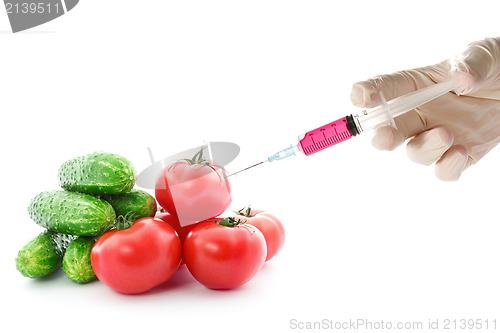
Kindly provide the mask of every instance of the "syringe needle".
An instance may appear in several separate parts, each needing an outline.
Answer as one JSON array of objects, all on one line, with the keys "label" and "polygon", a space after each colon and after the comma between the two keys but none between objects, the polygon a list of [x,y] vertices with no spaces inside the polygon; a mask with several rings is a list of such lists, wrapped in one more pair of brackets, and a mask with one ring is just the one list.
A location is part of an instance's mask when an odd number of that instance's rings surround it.
[{"label": "syringe needle", "polygon": [[268,161],[269,160],[264,160],[266,161],[263,161],[253,165],[241,170],[231,174],[226,177],[229,177],[244,171],[259,165],[263,163]]},{"label": "syringe needle", "polygon": [[296,151],[300,151],[299,150],[298,146],[294,146],[290,145],[290,146],[278,152],[271,156],[267,159],[263,161],[253,165],[227,176],[228,177],[239,173],[259,165],[264,163],[265,162],[272,162],[274,161],[283,159],[290,156],[294,156]]}]

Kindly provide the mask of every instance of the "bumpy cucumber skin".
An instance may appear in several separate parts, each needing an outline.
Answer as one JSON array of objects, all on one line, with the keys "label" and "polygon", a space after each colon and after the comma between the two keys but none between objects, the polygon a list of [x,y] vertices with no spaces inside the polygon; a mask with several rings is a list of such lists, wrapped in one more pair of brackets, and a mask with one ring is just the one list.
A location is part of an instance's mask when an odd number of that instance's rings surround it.
[{"label": "bumpy cucumber skin", "polygon": [[40,278],[51,274],[57,270],[61,265],[64,251],[74,236],[60,234],[49,231],[46,230],[40,234],[28,243],[19,251],[15,261],[17,270],[23,275],[30,278]]},{"label": "bumpy cucumber skin", "polygon": [[124,157],[120,155],[102,152],[96,152],[90,154],[72,159],[63,163],[58,172],[59,184],[65,190],[90,194],[94,195],[115,194],[124,193],[129,191],[133,188],[136,178],[136,173],[134,167],[130,161]]},{"label": "bumpy cucumber skin", "polygon": [[87,283],[96,279],[97,278],[93,270],[91,263],[91,250],[96,241],[96,237],[78,237],[69,244],[64,255],[62,263],[62,267],[68,278],[80,284]]},{"label": "bumpy cucumber skin", "polygon": [[106,201],[87,194],[63,191],[46,191],[40,193],[33,198],[29,204],[28,211],[31,218],[36,223],[49,230],[55,232],[79,236],[99,236],[116,220],[116,216],[113,207]]},{"label": "bumpy cucumber skin", "polygon": [[107,195],[100,197],[112,205],[117,215],[129,220],[134,221],[141,218],[148,217],[152,217],[156,214],[157,208],[157,204],[155,198],[145,191],[137,189],[133,189],[129,192],[115,195]]}]

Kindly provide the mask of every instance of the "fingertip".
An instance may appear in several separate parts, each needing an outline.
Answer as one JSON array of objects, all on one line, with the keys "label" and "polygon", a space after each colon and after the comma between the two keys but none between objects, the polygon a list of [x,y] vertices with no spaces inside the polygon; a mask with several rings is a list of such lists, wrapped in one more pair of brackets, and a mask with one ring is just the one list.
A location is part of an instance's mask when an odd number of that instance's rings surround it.
[{"label": "fingertip", "polygon": [[463,172],[471,163],[471,161],[468,155],[466,148],[460,145],[456,145],[447,150],[440,159],[436,163],[435,170],[435,174],[438,179],[445,181],[454,181],[458,180]]},{"label": "fingertip", "polygon": [[404,140],[398,130],[391,126],[384,126],[376,129],[375,134],[372,140],[372,144],[375,148],[380,150],[391,151],[401,145],[404,141]]},{"label": "fingertip", "polygon": [[363,93],[364,95],[363,87],[358,83],[354,84],[353,85],[351,91],[350,98],[353,105],[357,107],[363,107]]},{"label": "fingertip", "polygon": [[362,81],[354,84],[351,91],[350,97],[353,105],[359,107],[370,107],[379,103],[380,103],[380,98],[377,89],[372,85],[366,81]]},{"label": "fingertip", "polygon": [[453,134],[445,128],[441,127],[437,127],[426,131],[419,134],[409,141],[407,145],[407,154],[410,159],[415,162],[424,165],[429,165],[439,160],[451,146],[453,142]]}]

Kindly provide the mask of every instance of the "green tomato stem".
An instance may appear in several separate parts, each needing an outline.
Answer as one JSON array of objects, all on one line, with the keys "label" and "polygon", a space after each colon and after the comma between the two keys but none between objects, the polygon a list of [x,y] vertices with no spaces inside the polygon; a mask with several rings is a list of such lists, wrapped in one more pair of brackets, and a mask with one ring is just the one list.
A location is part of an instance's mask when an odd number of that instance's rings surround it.
[{"label": "green tomato stem", "polygon": [[234,212],[237,214],[245,217],[249,217],[250,218],[256,216],[251,214],[251,208],[249,204],[248,206],[241,209],[237,211]]},{"label": "green tomato stem", "polygon": [[233,217],[227,217],[222,220],[216,221],[215,222],[215,223],[223,226],[229,227],[233,227],[245,224],[245,222],[243,221],[238,220]]},{"label": "green tomato stem", "polygon": [[134,220],[129,217],[131,216],[123,216],[121,215],[117,217],[115,224],[115,228],[119,231],[124,230],[130,228],[133,224]]}]

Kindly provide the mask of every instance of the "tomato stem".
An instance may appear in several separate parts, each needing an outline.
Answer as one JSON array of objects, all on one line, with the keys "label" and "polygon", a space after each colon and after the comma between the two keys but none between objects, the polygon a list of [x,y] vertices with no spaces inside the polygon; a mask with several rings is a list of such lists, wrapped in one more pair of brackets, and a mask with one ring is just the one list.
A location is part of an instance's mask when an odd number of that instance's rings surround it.
[{"label": "tomato stem", "polygon": [[203,156],[203,151],[204,147],[202,145],[199,152],[194,155],[192,159],[183,159],[191,165],[202,165],[206,166],[210,168],[217,174],[219,178],[219,182],[220,186],[223,186],[223,182],[221,176],[210,162],[206,160]]},{"label": "tomato stem", "polygon": [[196,164],[208,164],[208,163],[203,157],[203,145],[200,149],[200,151],[194,155],[192,159],[186,159],[184,160],[193,165]]},{"label": "tomato stem", "polygon": [[221,220],[216,220],[215,223],[224,226],[232,228],[238,226],[244,227],[251,232],[254,233],[256,232],[256,227],[250,224],[246,224],[246,220],[235,219],[234,217],[227,217]]},{"label": "tomato stem", "polygon": [[131,215],[128,214],[124,216],[120,215],[117,218],[114,226],[118,231],[123,230],[130,228],[133,224],[134,220],[133,220]]},{"label": "tomato stem", "polygon": [[246,217],[254,217],[255,215],[256,214],[252,215],[251,212],[251,208],[249,204],[248,206],[241,209],[237,211],[234,212],[237,214]]},{"label": "tomato stem", "polygon": [[244,221],[238,220],[233,217],[227,217],[221,220],[215,221],[215,223],[224,226],[229,227],[233,227],[244,224]]}]

